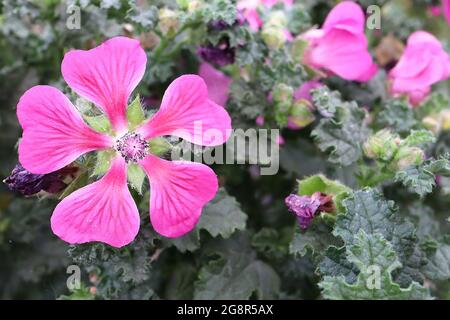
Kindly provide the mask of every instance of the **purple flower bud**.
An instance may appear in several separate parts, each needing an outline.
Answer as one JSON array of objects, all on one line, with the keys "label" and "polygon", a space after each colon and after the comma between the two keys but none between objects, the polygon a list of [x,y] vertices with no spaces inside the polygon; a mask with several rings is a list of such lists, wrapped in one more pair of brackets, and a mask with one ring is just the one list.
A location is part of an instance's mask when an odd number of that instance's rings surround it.
[{"label": "purple flower bud", "polygon": [[77,169],[73,168],[64,168],[56,172],[45,174],[34,174],[29,172],[19,164],[17,164],[9,176],[3,181],[11,191],[18,192],[24,195],[33,195],[43,190],[52,193],[56,193],[64,189],[67,185],[62,180],[67,174],[72,173]]},{"label": "purple flower bud", "polygon": [[332,196],[323,194],[319,192],[315,192],[312,196],[302,196],[294,194],[290,194],[285,200],[286,206],[287,204],[289,210],[295,214],[297,218],[299,224],[302,229],[307,229],[314,217],[316,215],[321,212],[330,212],[334,211],[334,205],[332,201]]},{"label": "purple flower bud", "polygon": [[219,66],[223,66],[234,63],[235,57],[235,49],[230,47],[228,41],[224,41],[215,46],[211,45],[199,47],[198,52],[199,56],[205,61]]}]

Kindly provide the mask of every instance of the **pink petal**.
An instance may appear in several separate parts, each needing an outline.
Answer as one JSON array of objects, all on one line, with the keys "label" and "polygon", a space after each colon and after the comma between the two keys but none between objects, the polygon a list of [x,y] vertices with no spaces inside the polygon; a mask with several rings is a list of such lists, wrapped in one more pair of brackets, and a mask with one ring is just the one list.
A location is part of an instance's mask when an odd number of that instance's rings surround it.
[{"label": "pink petal", "polygon": [[304,82],[295,92],[294,90],[294,99],[297,100],[304,99],[311,102],[312,101],[312,97],[310,93],[311,90],[322,86],[322,84],[317,80],[315,79]]},{"label": "pink petal", "polygon": [[208,88],[208,95],[210,99],[219,105],[225,105],[228,99],[229,95],[229,87],[232,81],[232,79],[220,71],[216,69],[208,63],[201,63],[199,70],[199,76],[203,78]]},{"label": "pink petal", "polygon": [[24,93],[17,106],[17,116],[24,131],[19,146],[19,162],[29,171],[36,174],[43,174],[53,172],[66,166],[83,154],[94,150],[111,147],[113,143],[110,137],[96,132],[87,126],[76,109],[65,95],[57,89],[49,86],[35,86]]},{"label": "pink petal", "polygon": [[208,91],[205,83],[203,79],[196,75],[183,75],[172,82],[169,86],[164,95],[159,111],[151,118],[149,122],[137,130],[147,139],[159,136],[168,135],[178,136],[192,143],[207,146],[213,146],[222,144],[229,138],[231,131],[231,120],[226,110],[208,98]]},{"label": "pink petal", "polygon": [[347,80],[366,81],[370,79],[375,73],[378,68],[374,64],[371,56],[367,50],[367,42],[365,37],[355,35],[349,32],[338,29],[333,29],[326,33],[317,46],[311,50],[309,58],[313,65],[318,68],[324,68],[336,74],[342,78]]},{"label": "pink petal", "polygon": [[151,222],[155,230],[162,235],[168,237],[179,237],[192,230],[199,220],[203,206],[214,197],[218,189],[218,183],[217,178],[213,170],[203,164],[179,161],[167,161],[150,155],[140,162],[149,177],[151,190],[150,195],[150,216]]},{"label": "pink petal", "polygon": [[410,35],[404,53],[399,61],[389,74],[389,78],[391,82],[391,90],[392,94],[407,94],[413,104],[418,104],[429,94],[431,85],[446,79],[450,76],[450,57],[444,50],[440,42],[430,33],[423,31],[417,31]]},{"label": "pink petal", "polygon": [[116,37],[106,41],[99,46],[90,50],[72,50],[65,54],[61,67],[63,77],[71,88],[80,95],[90,100],[100,107],[106,114],[117,131],[124,131],[127,125],[126,114],[127,103],[130,95],[142,78],[144,74],[147,60],[146,54],[140,45],[139,41],[124,37]]},{"label": "pink petal", "polygon": [[334,28],[342,29],[355,34],[360,34],[364,32],[365,17],[361,7],[357,4],[351,1],[343,1],[338,4],[331,10],[326,19],[322,28],[323,30],[327,31]]},{"label": "pink petal", "polygon": [[442,0],[442,8],[443,12],[448,24],[450,25],[450,0]]},{"label": "pink petal", "polygon": [[63,240],[72,244],[77,244],[95,241],[103,242],[115,247],[121,247],[130,243],[138,233],[140,221],[138,210],[134,201],[127,187],[126,170],[126,164],[122,157],[116,157],[109,170],[103,178],[74,192],[60,202],[55,209],[51,219],[51,226],[54,233]]}]

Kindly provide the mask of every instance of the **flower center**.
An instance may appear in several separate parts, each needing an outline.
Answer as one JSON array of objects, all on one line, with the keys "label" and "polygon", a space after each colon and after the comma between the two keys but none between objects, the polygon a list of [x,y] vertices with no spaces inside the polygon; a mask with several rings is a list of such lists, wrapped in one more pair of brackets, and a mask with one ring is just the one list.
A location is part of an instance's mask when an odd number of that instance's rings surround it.
[{"label": "flower center", "polygon": [[144,158],[148,153],[148,143],[138,134],[133,132],[133,133],[129,132],[120,138],[117,139],[115,143],[115,149],[120,153],[127,163],[131,162],[135,163]]}]

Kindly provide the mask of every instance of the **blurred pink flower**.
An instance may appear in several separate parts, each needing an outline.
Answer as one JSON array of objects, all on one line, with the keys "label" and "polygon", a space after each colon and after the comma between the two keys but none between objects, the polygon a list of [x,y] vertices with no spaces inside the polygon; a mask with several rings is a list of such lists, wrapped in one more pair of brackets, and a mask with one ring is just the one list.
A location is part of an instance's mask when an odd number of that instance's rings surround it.
[{"label": "blurred pink flower", "polygon": [[216,69],[208,63],[201,63],[199,70],[199,76],[203,78],[208,88],[208,95],[210,99],[219,105],[224,106],[228,100],[229,94],[229,89],[232,79],[220,71]]},{"label": "blurred pink flower", "polygon": [[[167,161],[149,153],[147,140],[163,135],[175,135],[197,144],[213,146],[224,143],[230,134],[231,120],[225,109],[209,99],[205,82],[198,75],[184,75],[174,80],[166,90],[159,111],[149,120],[133,132],[129,132],[126,111],[130,95],[144,75],[147,61],[147,56],[138,41],[124,37],[115,37],[90,50],[72,50],[65,54],[61,68],[63,77],[75,92],[94,103],[109,118],[114,132],[110,135],[95,131],[86,124],[76,108],[62,92],[52,86],[35,86],[24,93],[17,106],[17,114],[23,133],[19,146],[19,159],[25,169],[34,174],[45,174],[59,170],[87,152],[104,149],[115,150],[109,169],[101,179],[75,191],[61,201],[56,207],[51,218],[51,227],[54,233],[65,241],[73,244],[95,241],[100,241],[116,247],[121,247],[133,241],[139,229],[140,219],[138,210],[127,185],[127,163],[139,164],[148,175],[151,189],[150,202],[150,216],[154,229],[166,237],[178,237],[192,230],[200,217],[202,208],[217,193],[218,183],[215,173],[206,165],[181,161]],[[209,129],[223,133],[222,139],[206,140],[203,133]],[[195,126],[196,121],[201,121],[201,129]]]},{"label": "blurred pink flower", "polygon": [[312,79],[303,83],[295,92],[294,90],[294,99],[297,100],[304,99],[310,102],[312,102],[312,97],[310,93],[311,90],[322,86],[322,84],[319,80],[315,79]]},{"label": "blurred pink flower", "polygon": [[265,121],[264,117],[260,115],[259,117],[258,115],[255,121],[258,126],[263,126],[265,122]]},{"label": "blurred pink flower", "polygon": [[442,0],[442,10],[446,19],[448,24],[450,25],[450,0]]},{"label": "blurred pink flower", "polygon": [[365,21],[364,13],[359,5],[350,1],[343,1],[334,7],[328,15],[321,29],[312,29],[299,36],[309,42],[303,58],[304,62],[311,67],[318,70],[322,70],[339,76],[344,79],[364,82],[370,80],[375,74],[377,69],[367,48],[367,40],[364,33]]},{"label": "blurred pink flower", "polygon": [[406,94],[413,105],[417,105],[430,93],[432,85],[440,81],[447,79],[450,75],[450,57],[444,50],[440,42],[430,33],[423,31],[417,31],[410,35],[408,39],[406,48],[401,58],[394,68],[390,71],[389,76],[391,83],[391,90],[392,94],[397,95]]}]

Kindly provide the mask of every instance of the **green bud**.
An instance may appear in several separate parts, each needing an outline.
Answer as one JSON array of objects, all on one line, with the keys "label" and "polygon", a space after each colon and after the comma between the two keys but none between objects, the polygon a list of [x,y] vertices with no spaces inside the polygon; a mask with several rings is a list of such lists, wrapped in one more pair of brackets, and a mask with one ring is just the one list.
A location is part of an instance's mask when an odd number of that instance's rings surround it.
[{"label": "green bud", "polygon": [[273,97],[275,112],[275,119],[278,125],[282,127],[286,126],[288,122],[288,114],[290,109],[292,105],[293,97],[293,88],[284,84],[277,84],[273,90]]},{"label": "green bud", "polygon": [[200,8],[202,4],[202,1],[198,0],[194,0],[190,1],[187,2],[189,2],[188,5],[188,12],[192,12]]},{"label": "green bud", "polygon": [[176,0],[179,7],[184,10],[188,8],[189,4],[190,1],[188,0]]},{"label": "green bud", "polygon": [[279,49],[283,47],[286,41],[286,36],[285,32],[282,28],[275,26],[271,26],[267,25],[269,26],[264,26],[262,32],[262,37],[265,43],[269,48],[274,50]]},{"label": "green bud", "polygon": [[306,40],[299,38],[295,38],[291,43],[290,53],[294,59],[298,59],[300,61],[304,55],[306,49],[308,45],[308,43]]},{"label": "green bud", "polygon": [[159,10],[159,21],[158,26],[161,31],[164,35],[170,35],[174,34],[179,27],[179,25],[178,16],[176,12],[172,10],[164,8],[163,8]]},{"label": "green bud", "polygon": [[400,148],[394,160],[398,169],[404,169],[410,166],[417,165],[419,165],[423,163],[425,156],[424,152],[419,148],[417,147],[402,147],[404,148]]},{"label": "green bud", "polygon": [[290,115],[289,120],[296,126],[300,128],[302,128],[312,123],[315,119],[315,117],[310,108],[311,104],[309,101],[302,99],[293,104],[291,108],[289,113]]},{"label": "green bud", "polygon": [[293,88],[283,83],[279,83],[278,85],[277,83],[273,89],[273,100],[276,102],[284,102],[289,101],[289,104],[291,104],[293,98],[293,94],[294,92]]},{"label": "green bud", "polygon": [[442,110],[440,114],[442,126],[442,129],[446,131],[450,129],[450,110]]},{"label": "green bud", "polygon": [[437,115],[432,115],[434,116],[427,116],[422,119],[422,124],[423,124],[425,128],[429,130],[435,134],[438,134],[441,130],[442,124],[440,120]]},{"label": "green bud", "polygon": [[272,27],[276,27],[282,29],[286,28],[288,23],[287,17],[286,16],[283,11],[279,10],[278,10],[270,13],[269,19],[267,21],[265,25]]},{"label": "green bud", "polygon": [[381,130],[374,135],[370,137],[363,146],[363,150],[365,155],[370,158],[375,159],[380,159],[384,161],[390,161],[398,149],[398,141],[396,141],[396,136],[392,134],[389,130]]}]

